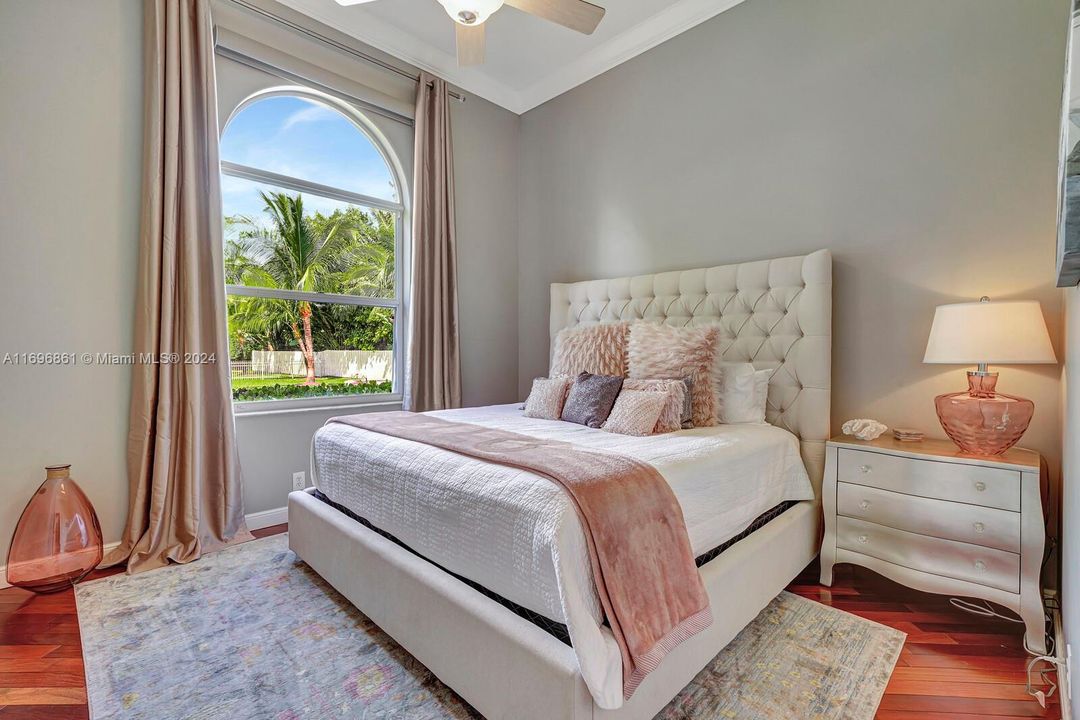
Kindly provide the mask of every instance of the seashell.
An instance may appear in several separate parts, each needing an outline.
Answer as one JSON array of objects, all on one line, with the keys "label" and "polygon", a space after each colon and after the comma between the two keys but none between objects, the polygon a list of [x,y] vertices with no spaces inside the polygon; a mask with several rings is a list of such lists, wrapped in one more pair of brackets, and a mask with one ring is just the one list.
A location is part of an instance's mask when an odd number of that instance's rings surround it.
[{"label": "seashell", "polygon": [[889,427],[873,419],[853,419],[846,422],[842,425],[842,432],[846,435],[851,435],[861,440],[874,440],[883,434]]}]

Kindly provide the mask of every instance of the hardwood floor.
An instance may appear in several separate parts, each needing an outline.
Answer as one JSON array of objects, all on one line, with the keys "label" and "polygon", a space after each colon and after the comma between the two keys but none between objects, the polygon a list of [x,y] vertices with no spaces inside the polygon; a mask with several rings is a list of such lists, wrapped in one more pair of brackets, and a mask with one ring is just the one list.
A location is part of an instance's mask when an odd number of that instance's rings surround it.
[{"label": "hardwood floor", "polygon": [[[816,563],[805,570],[788,588],[793,593],[905,631],[908,637],[878,713],[879,720],[974,720],[978,718],[1060,718],[1057,696],[1051,699],[1046,711],[1025,693],[1025,666],[1028,657],[1022,647],[1022,626],[993,618],[982,618],[954,609],[946,598],[912,591],[864,569],[838,565],[833,588],[818,586]],[[40,597],[15,588],[0,590],[0,720],[79,720],[88,718],[80,636],[72,590]],[[258,538],[286,531],[285,524],[254,532]],[[92,577],[103,577],[117,571],[95,572]]]},{"label": "hardwood floor", "polygon": [[836,567],[833,588],[819,586],[817,562],[808,567],[788,588],[793,593],[904,631],[908,637],[879,708],[878,720],[929,720],[936,717],[957,720],[1027,718],[1061,718],[1057,695],[1051,698],[1045,711],[1026,691],[1025,669],[1029,656],[1023,648],[1023,625],[994,618],[984,618],[953,608],[947,597],[917,592],[890,581],[869,570],[843,565]]}]

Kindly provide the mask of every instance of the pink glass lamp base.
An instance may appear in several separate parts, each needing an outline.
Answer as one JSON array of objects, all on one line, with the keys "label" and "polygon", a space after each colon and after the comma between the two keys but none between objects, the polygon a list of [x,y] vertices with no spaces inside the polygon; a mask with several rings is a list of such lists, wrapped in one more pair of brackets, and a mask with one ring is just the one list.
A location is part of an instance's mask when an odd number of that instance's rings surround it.
[{"label": "pink glass lamp base", "polygon": [[968,372],[968,391],[940,395],[935,398],[935,405],[938,417],[947,435],[964,452],[977,455],[997,455],[1005,452],[1019,440],[1027,429],[1034,413],[1034,402],[1028,399],[995,392],[997,373],[983,374]]}]

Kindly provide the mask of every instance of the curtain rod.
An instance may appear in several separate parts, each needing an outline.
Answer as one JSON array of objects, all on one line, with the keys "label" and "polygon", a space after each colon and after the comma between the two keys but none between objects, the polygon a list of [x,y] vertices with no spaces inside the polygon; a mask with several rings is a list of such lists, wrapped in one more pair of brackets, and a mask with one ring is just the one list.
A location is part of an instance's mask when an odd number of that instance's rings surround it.
[{"label": "curtain rod", "polygon": [[407,116],[372,102],[341,91],[311,78],[282,68],[224,45],[218,44],[215,48],[215,52],[223,58],[229,59],[251,68],[320,90],[325,93],[355,105],[369,112],[409,126],[414,126],[414,119]]},{"label": "curtain rod", "polygon": [[[396,66],[377,57],[363,52],[337,41],[327,36],[261,8],[245,0],[229,0],[234,4],[260,15],[279,25],[304,35],[346,54],[416,82],[419,82],[419,76]],[[465,96],[453,91],[447,91],[450,96],[461,102],[465,102]]]}]

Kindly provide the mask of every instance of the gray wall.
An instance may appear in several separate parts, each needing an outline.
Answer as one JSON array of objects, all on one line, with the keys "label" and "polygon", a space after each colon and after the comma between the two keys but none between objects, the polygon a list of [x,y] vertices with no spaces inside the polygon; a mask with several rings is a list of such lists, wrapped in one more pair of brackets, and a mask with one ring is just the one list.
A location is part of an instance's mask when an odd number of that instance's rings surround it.
[{"label": "gray wall", "polygon": [[[0,297],[0,353],[39,352],[131,352],[139,204],[141,128],[141,4],[126,0],[79,2],[0,0]],[[72,463],[74,476],[96,506],[107,540],[118,540],[127,510],[126,443],[130,368],[122,366],[0,366],[0,471],[5,499],[0,505],[0,565],[21,510],[43,479],[45,464]]]},{"label": "gray wall", "polygon": [[[1057,146],[1068,1],[907,0],[902,3],[860,0],[750,0],[522,116],[519,215],[519,391],[547,368],[547,283],[702,266],[830,249],[835,253],[833,427],[852,417],[872,417],[942,435],[931,400],[938,393],[965,388],[964,368],[920,363],[935,305],[980,297],[1039,299],[1060,353],[1061,297],[1053,287]],[[1058,367],[1001,367],[1000,389],[1033,398],[1038,410],[1023,444],[1045,452],[1055,468],[1060,454]]]},{"label": "gray wall", "polygon": [[[1061,497],[1062,523],[1060,560],[1061,564],[1061,588],[1063,628],[1067,646],[1076,647],[1080,633],[1080,444],[1076,441],[1080,430],[1080,288],[1071,288],[1063,291],[1066,299],[1065,344],[1065,363],[1062,375],[1063,418],[1062,435],[1063,445]],[[1074,671],[1071,678],[1072,698],[1080,700],[1080,674]]]},{"label": "gray wall", "polygon": [[518,247],[517,238],[519,165],[518,160],[520,118],[478,97],[470,97],[466,103],[451,106],[454,148],[461,358],[464,405],[472,406],[512,402],[517,400]]}]

